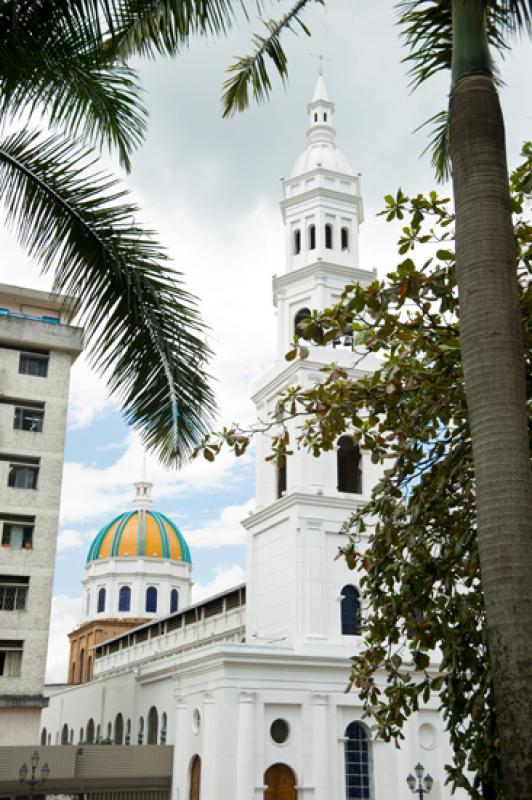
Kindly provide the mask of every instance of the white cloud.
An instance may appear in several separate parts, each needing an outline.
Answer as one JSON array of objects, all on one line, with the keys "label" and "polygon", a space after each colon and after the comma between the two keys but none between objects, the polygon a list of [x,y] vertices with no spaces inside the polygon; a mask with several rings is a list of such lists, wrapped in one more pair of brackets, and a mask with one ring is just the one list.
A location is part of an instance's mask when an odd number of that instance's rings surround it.
[{"label": "white cloud", "polygon": [[218,518],[208,522],[200,528],[187,529],[186,536],[187,541],[193,548],[218,548],[230,545],[237,545],[245,542],[245,531],[240,523],[254,508],[255,503],[253,497],[243,504],[228,506],[222,509]]},{"label": "white cloud", "polygon": [[79,623],[81,607],[81,597],[72,597],[64,595],[56,595],[52,600],[51,622],[48,649],[48,656],[46,674],[46,682],[51,683],[65,682],[67,678],[69,643],[67,634],[73,630]]},{"label": "white cloud", "polygon": [[[142,446],[137,436],[132,433],[128,437],[126,450],[111,464],[103,468],[76,462],[65,463],[62,489],[61,520],[63,525],[73,526],[108,513],[117,513],[129,507],[133,492],[132,484],[141,478],[144,453]],[[154,483],[154,499],[165,497],[174,497],[184,492],[224,485],[241,466],[250,463],[251,456],[247,455],[237,459],[230,453],[224,452],[212,464],[200,457],[178,471],[166,469],[151,455],[146,456],[146,474],[148,479]]]},{"label": "white cloud", "polygon": [[85,547],[92,539],[96,532],[97,531],[84,532],[77,529],[70,528],[60,529],[57,542],[57,550],[61,551],[69,549],[75,549]]},{"label": "white cloud", "polygon": [[245,577],[244,569],[239,565],[236,564],[228,568],[225,568],[220,566],[215,568],[215,576],[211,581],[205,584],[195,583],[192,590],[192,602],[198,602],[208,597],[224,591],[243,582]]}]

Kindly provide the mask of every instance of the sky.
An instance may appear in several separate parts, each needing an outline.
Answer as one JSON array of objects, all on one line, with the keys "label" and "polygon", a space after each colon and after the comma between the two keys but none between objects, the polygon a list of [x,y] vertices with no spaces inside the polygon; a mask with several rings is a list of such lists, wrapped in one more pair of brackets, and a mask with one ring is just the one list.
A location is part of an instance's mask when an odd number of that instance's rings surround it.
[{"label": "sky", "polygon": [[[288,174],[305,144],[306,104],[311,98],[318,71],[317,54],[322,54],[329,97],[336,103],[337,143],[361,177],[366,219],[361,229],[361,266],[376,267],[381,275],[393,267],[398,230],[375,216],[383,206],[383,196],[401,186],[408,194],[431,190],[435,184],[428,156],[420,157],[426,142],[426,131],[413,132],[425,120],[446,106],[449,76],[441,76],[411,95],[391,1],[328,0],[326,9],[315,3],[304,15],[313,37],[288,35],[285,39],[290,77],[286,88],[275,78],[271,100],[229,120],[222,120],[220,97],[225,71],[235,56],[249,53],[251,32],[261,30],[256,18],[244,21],[224,40],[196,40],[177,58],[137,62],[150,119],[147,139],[134,157],[132,172],[122,179],[142,208],[142,220],[159,234],[187,288],[198,296],[215,357],[211,365],[222,423],[253,421],[252,384],[274,359],[275,319],[271,298],[271,278],[284,270],[284,232],[278,204],[281,198],[280,177]],[[139,441],[126,427],[115,404],[107,397],[105,381],[93,374],[82,356],[72,369],[69,411],[47,677],[51,682],[65,679],[68,649],[66,633],[78,624],[84,561],[91,541],[102,525],[130,506],[133,482],[141,477],[143,454]],[[147,459],[147,476],[154,484],[155,507],[175,520],[191,547],[194,566],[194,599],[200,599],[245,579],[245,538],[240,522],[253,508],[255,466],[252,453],[239,460],[225,454],[213,464],[198,459],[177,473],[164,470],[150,455]],[[510,165],[517,162],[521,143],[532,136],[532,45],[517,41],[501,67],[505,87],[501,90]],[[0,282],[48,289],[51,280],[24,256],[13,234],[0,227]],[[106,155],[103,163],[120,175],[118,165]]]}]

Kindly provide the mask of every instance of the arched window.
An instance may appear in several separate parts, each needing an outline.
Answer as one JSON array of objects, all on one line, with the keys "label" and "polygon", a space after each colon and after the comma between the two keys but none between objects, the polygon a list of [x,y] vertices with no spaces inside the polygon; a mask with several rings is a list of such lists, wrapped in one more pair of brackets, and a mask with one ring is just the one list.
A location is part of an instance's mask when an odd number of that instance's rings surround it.
[{"label": "arched window", "polygon": [[301,233],[300,229],[295,229],[293,235],[293,253],[296,255],[301,252]]},{"label": "arched window", "polygon": [[152,745],[157,744],[158,736],[158,713],[156,707],[152,706],[149,711],[148,716],[147,744]]},{"label": "arched window", "polygon": [[131,605],[131,590],[129,586],[122,586],[119,591],[119,605],[118,610],[121,612],[129,612]]},{"label": "arched window", "polygon": [[301,338],[303,331],[301,327],[301,323],[311,317],[311,311],[307,308],[301,308],[297,313],[294,320],[294,334]]},{"label": "arched window", "polygon": [[167,716],[166,712],[163,712],[161,719],[160,742],[162,744],[166,744],[167,736]]},{"label": "arched window", "polygon": [[349,229],[346,227],[341,227],[341,251],[349,251]]},{"label": "arched window", "polygon": [[145,606],[146,612],[153,613],[157,612],[157,590],[154,586],[147,587],[146,596],[146,604]]},{"label": "arched window", "polygon": [[316,247],[316,229],[314,224],[310,224],[308,228],[308,249],[313,251]]},{"label": "arched window", "polygon": [[341,630],[343,635],[360,635],[360,599],[358,590],[353,585],[347,585],[343,587],[341,594]]},{"label": "arched window", "polygon": [[325,226],[325,245],[326,249],[333,249],[333,228],[332,224],[328,223]]},{"label": "arched window", "polygon": [[179,605],[179,595],[178,590],[174,588],[171,590],[170,597],[170,613],[174,613],[178,611]]},{"label": "arched window", "polygon": [[143,744],[144,734],[144,719],[142,716],[139,718],[138,729],[137,742],[140,746],[141,745]]},{"label": "arched window", "polygon": [[106,589],[103,587],[99,589],[98,594],[97,613],[101,613],[105,611],[106,596]]},{"label": "arched window", "polygon": [[123,717],[121,713],[118,713],[115,718],[114,733],[114,745],[122,745],[123,743],[124,728]]},{"label": "arched window", "polygon": [[323,121],[326,122],[327,122],[327,112],[324,112],[323,117]]},{"label": "arched window", "polygon": [[87,723],[86,738],[86,743],[89,744],[94,744],[94,721],[91,717]]},{"label": "arched window", "polygon": [[79,682],[83,684],[84,678],[84,670],[85,654],[85,650],[81,649],[80,655],[79,676]]},{"label": "arched window", "polygon": [[314,113],[314,122],[318,122],[318,114],[316,113]]},{"label": "arched window", "polygon": [[362,477],[360,464],[361,458],[359,448],[355,445],[351,436],[343,436],[338,439],[337,444],[338,448],[337,455],[338,491],[352,493],[360,494],[362,490]]},{"label": "arched window", "polygon": [[107,727],[107,735],[106,737],[107,741],[112,741],[112,723],[110,722],[108,722]]},{"label": "arched window", "polygon": [[44,727],[41,732],[41,745],[44,746],[46,745],[47,741],[47,731],[46,727]]},{"label": "arched window", "polygon": [[68,725],[65,723],[62,728],[61,733],[61,745],[65,745],[68,744],[68,740],[69,732]]},{"label": "arched window", "polygon": [[80,728],[79,737],[79,744],[83,744],[84,742],[84,731],[83,727]]},{"label": "arched window", "polygon": [[287,471],[286,458],[282,464],[277,464],[277,499],[281,498],[285,494],[287,485]]},{"label": "arched window", "polygon": [[131,719],[128,718],[127,720],[126,727],[125,745],[130,745],[131,741]]},{"label": "arched window", "polygon": [[353,722],[347,726],[345,733],[345,763],[346,785],[346,800],[371,800],[371,779],[370,750],[367,732],[361,723]]}]

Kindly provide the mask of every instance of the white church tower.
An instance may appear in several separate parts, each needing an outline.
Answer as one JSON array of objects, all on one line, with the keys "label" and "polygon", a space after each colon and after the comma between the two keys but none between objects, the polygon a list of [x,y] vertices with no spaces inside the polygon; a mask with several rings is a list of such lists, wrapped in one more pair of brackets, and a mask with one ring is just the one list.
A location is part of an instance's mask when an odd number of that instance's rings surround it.
[{"label": "white church tower", "polygon": [[[378,475],[367,457],[355,448],[349,436],[333,450],[316,458],[304,450],[296,450],[283,469],[263,459],[268,455],[269,439],[265,436],[257,443],[256,512],[243,523],[248,531],[247,580],[248,586],[246,631],[248,642],[281,641],[301,652],[331,652],[331,645],[353,653],[352,625],[346,624],[347,596],[356,587],[357,578],[335,554],[344,539],[337,533],[345,519],[366,499]],[[277,309],[278,359],[255,388],[253,397],[259,419],[265,419],[275,406],[279,392],[290,385],[310,385],[320,377],[320,367],[333,361],[350,370],[354,362],[351,335],[346,335],[327,348],[311,346],[309,359],[288,362],[283,358],[295,336],[298,320],[337,302],[346,283],[370,283],[375,272],[359,267],[358,252],[359,224],[364,220],[359,178],[336,145],[336,132],[333,125],[335,106],[329,99],[321,73],[308,109],[307,145],[297,160],[289,178],[283,179],[284,199],[280,202],[286,231],[286,272],[273,278],[273,301]],[[294,444],[296,425],[290,426]]]}]

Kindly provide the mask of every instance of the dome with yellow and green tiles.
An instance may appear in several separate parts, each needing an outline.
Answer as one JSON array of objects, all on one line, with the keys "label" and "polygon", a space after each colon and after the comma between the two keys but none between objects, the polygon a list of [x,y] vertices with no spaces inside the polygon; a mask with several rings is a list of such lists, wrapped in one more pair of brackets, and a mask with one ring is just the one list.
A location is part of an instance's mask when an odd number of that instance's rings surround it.
[{"label": "dome with yellow and green tiles", "polygon": [[178,527],[164,514],[151,509],[151,484],[139,481],[136,485],[136,496],[134,502],[134,510],[120,514],[101,529],[91,544],[87,558],[87,563],[112,558],[148,558],[167,559],[191,564],[190,550]]}]

